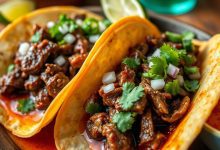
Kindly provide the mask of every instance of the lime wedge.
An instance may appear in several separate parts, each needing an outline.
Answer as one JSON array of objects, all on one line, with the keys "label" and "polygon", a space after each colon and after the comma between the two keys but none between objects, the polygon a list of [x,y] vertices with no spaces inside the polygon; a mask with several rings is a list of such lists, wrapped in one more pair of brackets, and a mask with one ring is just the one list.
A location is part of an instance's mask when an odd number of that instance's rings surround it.
[{"label": "lime wedge", "polygon": [[102,7],[106,16],[111,22],[115,22],[124,17],[129,16],[139,16],[143,18],[147,17],[146,16],[145,11],[142,7],[138,0],[101,0]]},{"label": "lime wedge", "polygon": [[27,0],[9,0],[11,1],[7,1],[1,5],[0,6],[0,11],[3,15],[4,17],[10,21],[12,21],[19,17],[24,15],[28,13],[34,9],[35,7],[35,5],[33,1]]}]

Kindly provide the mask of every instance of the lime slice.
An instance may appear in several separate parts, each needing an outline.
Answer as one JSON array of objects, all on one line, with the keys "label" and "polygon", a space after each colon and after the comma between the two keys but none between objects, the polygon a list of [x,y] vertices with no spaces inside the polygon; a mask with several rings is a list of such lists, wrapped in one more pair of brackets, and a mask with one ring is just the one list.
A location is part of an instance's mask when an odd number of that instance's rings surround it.
[{"label": "lime slice", "polygon": [[7,1],[1,5],[0,6],[0,10],[4,17],[10,21],[12,21],[19,17],[24,15],[28,13],[34,9],[35,7],[35,5],[33,1],[27,0],[9,0],[11,1]]},{"label": "lime slice", "polygon": [[138,0],[101,0],[102,7],[106,16],[111,22],[115,22],[124,17],[129,16],[141,16],[139,17],[145,18],[146,16],[145,11],[142,7]]}]

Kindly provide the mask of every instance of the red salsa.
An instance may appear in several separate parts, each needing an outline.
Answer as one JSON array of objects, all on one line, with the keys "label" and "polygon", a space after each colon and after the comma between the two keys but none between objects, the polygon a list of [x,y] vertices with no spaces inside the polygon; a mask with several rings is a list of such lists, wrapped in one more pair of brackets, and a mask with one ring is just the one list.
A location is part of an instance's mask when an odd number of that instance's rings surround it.
[{"label": "red salsa", "polygon": [[212,112],[212,113],[208,119],[207,122],[208,124],[217,129],[220,130],[220,100],[218,103]]}]

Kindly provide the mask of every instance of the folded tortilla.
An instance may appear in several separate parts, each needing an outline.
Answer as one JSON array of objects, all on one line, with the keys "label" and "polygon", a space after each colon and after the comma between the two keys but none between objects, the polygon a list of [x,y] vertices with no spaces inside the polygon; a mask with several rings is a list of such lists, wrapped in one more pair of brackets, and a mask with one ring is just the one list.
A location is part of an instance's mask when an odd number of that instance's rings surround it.
[{"label": "folded tortilla", "polygon": [[[90,63],[84,64],[79,73],[74,79],[74,83],[66,96],[70,99],[65,101],[60,110],[56,119],[54,135],[55,141],[57,148],[61,150],[65,149],[76,149],[80,150],[89,149],[89,145],[82,135],[84,125],[83,123],[86,113],[84,109],[87,98],[95,91],[97,91],[101,84],[101,80],[104,74],[114,69],[117,65],[121,63],[122,59],[125,58],[129,51],[129,48],[139,43],[143,42],[147,35],[152,35],[157,36],[161,34],[158,29],[151,23],[146,20],[136,17],[128,17],[119,21],[106,30],[102,35],[93,48],[97,50],[97,53],[93,57]],[[200,51],[199,59],[202,77],[200,81],[200,88],[195,95],[193,99],[188,113],[181,121],[176,129],[166,142],[162,149],[172,150],[182,150],[187,149],[199,133],[204,123],[219,99],[220,94],[218,90],[220,86],[220,80],[219,76],[220,68],[220,45],[219,47],[220,39],[220,35],[216,35],[211,40],[200,45],[197,42],[197,46],[200,46]]]},{"label": "folded tortilla", "polygon": [[[32,30],[34,24],[37,24],[41,26],[46,26],[48,21],[57,21],[60,14],[65,14],[69,16],[79,14],[86,14],[86,16],[98,19],[100,20],[102,17],[92,13],[85,10],[74,7],[50,7],[35,11],[15,21],[6,27],[0,34],[0,46],[1,44],[0,53],[0,64],[1,68],[0,71],[0,75],[4,74],[9,64],[13,61],[13,57],[18,48],[19,44],[30,39]],[[62,95],[66,95],[66,91],[68,91],[68,86],[72,84],[71,81],[56,97],[52,102],[43,115],[42,119],[39,121],[30,121],[24,117],[18,117],[9,110],[6,110],[4,106],[0,102],[0,122],[9,130],[15,135],[21,137],[30,137],[37,133],[53,119],[65,98]],[[95,51],[91,52],[95,54]]]}]

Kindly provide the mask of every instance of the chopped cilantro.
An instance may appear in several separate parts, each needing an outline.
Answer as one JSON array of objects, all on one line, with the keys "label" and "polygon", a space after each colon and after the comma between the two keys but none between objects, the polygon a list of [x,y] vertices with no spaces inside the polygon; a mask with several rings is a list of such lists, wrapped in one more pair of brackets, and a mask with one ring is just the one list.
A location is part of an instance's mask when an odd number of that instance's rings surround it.
[{"label": "chopped cilantro", "polygon": [[191,32],[185,32],[181,35],[183,35],[182,43],[184,48],[188,51],[191,51],[192,49],[192,39],[193,39],[195,35]]},{"label": "chopped cilantro", "polygon": [[123,132],[123,133],[132,128],[133,123],[135,122],[135,118],[137,114],[133,112],[134,113],[130,112],[117,112],[119,113],[115,113],[113,117],[113,123],[115,123],[117,127],[119,130],[119,131]]},{"label": "chopped cilantro", "polygon": [[153,64],[148,72],[144,73],[143,74],[144,77],[147,77],[153,79],[157,79],[166,78],[167,66],[168,66],[165,58],[164,57],[158,58],[160,57],[152,57],[150,60],[151,63],[152,61],[152,65]]},{"label": "chopped cilantro", "polygon": [[108,27],[112,24],[111,23],[108,19],[104,19],[100,21],[106,26],[104,27]]},{"label": "chopped cilantro", "polygon": [[132,83],[127,82],[123,84],[123,91],[122,96],[119,101],[119,104],[122,106],[123,110],[128,110],[132,108],[133,107],[133,103],[139,100],[144,94],[144,88],[141,86],[136,86],[136,88],[134,83]]},{"label": "chopped cilantro", "polygon": [[184,72],[188,75],[197,73],[199,71],[198,67],[194,66],[190,67],[186,67],[185,65],[184,70]]},{"label": "chopped cilantro", "polygon": [[53,27],[49,29],[49,32],[52,38],[53,38],[59,42],[61,42],[62,41],[64,36],[65,36],[64,34],[60,32],[59,28],[65,27],[64,26],[68,28],[68,32],[70,32],[70,33],[74,31],[78,28],[78,26],[73,19],[69,18],[64,14],[63,14],[59,16],[59,19]]},{"label": "chopped cilantro", "polygon": [[41,33],[38,31],[37,30],[31,38],[31,42],[34,43],[38,43],[39,42],[41,37]]},{"label": "chopped cilantro", "polygon": [[97,20],[93,18],[86,18],[83,23],[82,26],[83,31],[88,35],[90,35],[99,34],[100,30],[99,32],[99,25]]},{"label": "chopped cilantro", "polygon": [[100,105],[96,103],[91,102],[87,104],[85,109],[87,113],[92,114],[93,114],[97,113],[101,111],[101,109]]},{"label": "chopped cilantro", "polygon": [[140,67],[141,62],[140,64],[140,59],[136,58],[125,58],[122,63],[128,66],[129,68],[134,69],[138,67],[139,65]]},{"label": "chopped cilantro", "polygon": [[20,99],[22,100],[18,100],[17,110],[22,113],[25,114],[30,112],[35,109],[35,105],[33,101],[30,99]]},{"label": "chopped cilantro", "polygon": [[187,80],[185,81],[184,82],[184,86],[187,91],[191,92],[195,92],[199,87],[199,81],[195,80]]},{"label": "chopped cilantro", "polygon": [[169,41],[170,40],[172,42],[176,42],[177,43],[182,41],[182,35],[180,34],[175,33],[171,32],[167,32],[169,31],[165,32],[166,35]]},{"label": "chopped cilantro", "polygon": [[170,63],[176,66],[178,66],[180,60],[179,56],[178,51],[173,48],[169,45],[165,44],[164,43],[162,47],[160,47],[161,52],[160,53],[162,57],[163,55],[166,59],[168,64],[169,63]]},{"label": "chopped cilantro", "polygon": [[183,58],[184,61],[186,65],[191,65],[195,63],[196,61],[196,57],[193,55],[187,54],[189,55],[185,55]]},{"label": "chopped cilantro", "polygon": [[13,71],[15,67],[15,65],[14,64],[10,64],[7,69],[7,73],[9,73]]},{"label": "chopped cilantro", "polygon": [[180,86],[178,80],[173,80],[173,82],[168,82],[165,86],[165,91],[175,96],[176,95],[178,94],[180,90]]}]

